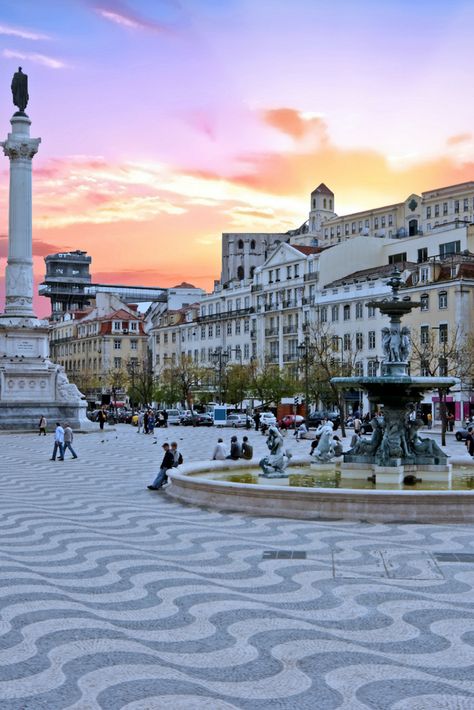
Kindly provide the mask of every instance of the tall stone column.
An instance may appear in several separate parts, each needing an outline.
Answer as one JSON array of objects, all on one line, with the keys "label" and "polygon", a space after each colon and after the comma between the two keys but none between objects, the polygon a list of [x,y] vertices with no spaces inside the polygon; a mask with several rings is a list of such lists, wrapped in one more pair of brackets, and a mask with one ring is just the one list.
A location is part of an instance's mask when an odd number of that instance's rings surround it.
[{"label": "tall stone column", "polygon": [[41,138],[30,138],[30,129],[31,121],[25,113],[17,113],[11,119],[12,131],[5,142],[1,143],[5,154],[10,160],[9,224],[8,257],[6,269],[6,294],[5,317],[34,317],[33,304],[33,271],[32,248],[32,159],[38,150]]}]

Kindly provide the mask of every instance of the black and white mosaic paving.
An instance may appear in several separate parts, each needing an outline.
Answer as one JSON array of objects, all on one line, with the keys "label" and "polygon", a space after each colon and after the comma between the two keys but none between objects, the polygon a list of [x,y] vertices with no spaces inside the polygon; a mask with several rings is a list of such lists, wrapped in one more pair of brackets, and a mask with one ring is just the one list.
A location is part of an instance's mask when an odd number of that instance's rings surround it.
[{"label": "black and white mosaic paving", "polygon": [[[364,523],[295,521],[194,508],[173,502],[165,494],[146,491],[162,451],[152,439],[124,426],[113,432],[76,437],[78,461],[50,462],[51,438],[15,434],[0,436],[0,710],[143,710],[164,709],[217,710],[278,708],[282,710],[470,710],[474,709],[474,531],[468,526],[372,525]],[[217,432],[176,429],[167,435],[177,437],[186,459],[201,458],[212,448]],[[265,443],[251,431],[257,450]],[[157,433],[158,445],[166,435]]]}]

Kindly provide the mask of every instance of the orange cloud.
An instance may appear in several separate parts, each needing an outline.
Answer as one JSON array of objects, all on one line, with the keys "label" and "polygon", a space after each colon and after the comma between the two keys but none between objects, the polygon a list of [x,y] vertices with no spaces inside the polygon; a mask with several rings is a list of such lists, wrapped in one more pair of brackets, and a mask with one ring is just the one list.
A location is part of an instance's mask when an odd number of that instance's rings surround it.
[{"label": "orange cloud", "polygon": [[455,145],[466,142],[470,141],[473,137],[473,133],[459,133],[461,134],[456,134],[450,137],[446,140],[447,145]]},{"label": "orange cloud", "polygon": [[326,140],[326,126],[320,117],[307,117],[297,110],[290,108],[279,108],[277,109],[270,109],[263,112],[263,119],[269,125],[288,135],[297,140],[301,139],[311,134],[320,133],[320,138]]}]

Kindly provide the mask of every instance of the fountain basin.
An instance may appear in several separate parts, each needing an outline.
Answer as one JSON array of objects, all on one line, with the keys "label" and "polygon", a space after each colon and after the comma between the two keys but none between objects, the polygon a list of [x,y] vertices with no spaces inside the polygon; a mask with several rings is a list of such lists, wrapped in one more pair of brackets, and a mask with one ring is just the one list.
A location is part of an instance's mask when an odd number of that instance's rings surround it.
[{"label": "fountain basin", "polygon": [[[286,479],[281,479],[262,482],[261,477],[258,484],[211,479],[218,474],[229,475],[251,470],[258,474],[259,468],[250,466],[247,461],[204,461],[184,465],[168,474],[172,484],[165,489],[170,497],[185,503],[267,516],[319,520],[364,520],[376,523],[474,523],[474,490],[412,490],[363,489],[347,487],[331,488],[312,488],[288,485]],[[309,457],[295,457],[288,469],[289,476],[298,467],[306,467],[308,472],[312,472]],[[474,472],[473,462],[463,461],[467,470]],[[353,484],[343,480],[341,485]]]}]

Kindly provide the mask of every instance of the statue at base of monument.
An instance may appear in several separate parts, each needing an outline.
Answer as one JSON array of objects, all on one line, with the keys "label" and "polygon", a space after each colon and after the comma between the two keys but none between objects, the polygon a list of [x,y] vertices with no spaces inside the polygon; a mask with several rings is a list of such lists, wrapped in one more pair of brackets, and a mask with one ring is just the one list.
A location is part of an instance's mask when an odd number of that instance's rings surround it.
[{"label": "statue at base of monument", "polygon": [[291,458],[291,454],[285,450],[283,437],[277,427],[273,425],[269,427],[267,440],[266,443],[270,453],[265,457],[260,460],[259,465],[262,469],[264,477],[270,478],[275,477],[282,477],[286,475],[285,471]]},{"label": "statue at base of monument", "polygon": [[57,376],[56,383],[57,399],[69,402],[78,402],[84,397],[75,384],[69,382],[62,366],[57,366]]}]

